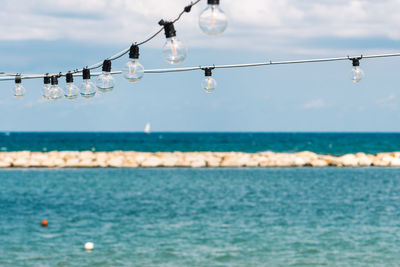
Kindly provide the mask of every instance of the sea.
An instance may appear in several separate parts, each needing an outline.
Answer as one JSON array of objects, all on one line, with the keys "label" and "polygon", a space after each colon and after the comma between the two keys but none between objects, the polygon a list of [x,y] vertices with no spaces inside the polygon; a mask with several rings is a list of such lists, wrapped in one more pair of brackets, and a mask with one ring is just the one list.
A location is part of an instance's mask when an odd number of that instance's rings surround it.
[{"label": "sea", "polygon": [[[196,169],[176,168],[148,169],[0,169],[0,266],[400,266],[400,172],[398,168],[317,168],[306,167],[302,168],[225,168]],[[324,154],[340,155],[359,152],[371,153],[400,151],[400,134],[392,133],[120,133],[20,133],[0,133],[0,145],[2,151],[19,151],[86,150],[101,151],[124,150],[149,151],[232,151],[255,152],[263,151],[294,152],[306,150]],[[94,242],[93,251],[84,251],[85,242]],[[40,226],[43,219],[48,220],[48,227]]]}]

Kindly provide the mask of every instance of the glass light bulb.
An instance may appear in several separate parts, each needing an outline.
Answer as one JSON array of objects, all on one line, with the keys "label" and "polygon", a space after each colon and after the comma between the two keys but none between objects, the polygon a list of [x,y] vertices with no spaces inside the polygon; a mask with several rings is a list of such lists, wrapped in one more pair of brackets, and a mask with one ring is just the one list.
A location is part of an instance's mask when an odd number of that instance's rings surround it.
[{"label": "glass light bulb", "polygon": [[80,92],[79,88],[72,82],[68,83],[67,82],[64,92],[65,99],[66,98],[70,100],[76,99],[79,96]]},{"label": "glass light bulb", "polygon": [[20,84],[15,84],[15,86],[13,92],[13,96],[17,98],[21,98],[25,95],[26,91],[26,90],[23,85],[19,83]]},{"label": "glass light bulb", "polygon": [[199,25],[202,31],[206,34],[211,36],[215,36],[219,35],[223,33],[227,27],[228,23],[227,17],[224,12],[220,9],[219,5],[215,5],[209,4],[207,8],[203,10],[199,18]]},{"label": "glass light bulb", "polygon": [[63,98],[64,94],[63,90],[61,88],[58,84],[53,84],[48,91],[48,95],[47,99],[55,101],[55,100],[59,100]]},{"label": "glass light bulb", "polygon": [[202,87],[205,92],[210,93],[214,92],[217,86],[217,83],[215,79],[210,76],[206,76],[203,80],[202,83]]},{"label": "glass light bulb", "polygon": [[48,92],[51,86],[50,84],[44,84],[44,86],[42,88],[42,97],[46,99],[48,98]]},{"label": "glass light bulb", "polygon": [[103,93],[112,91],[114,87],[114,79],[110,73],[105,71],[103,71],[102,74],[97,77],[96,81],[96,85],[99,90],[99,91],[103,92]]},{"label": "glass light bulb", "polygon": [[362,69],[360,67],[356,66],[352,68],[352,76],[351,78],[354,83],[357,83],[361,81],[364,77],[364,73]]},{"label": "glass light bulb", "polygon": [[183,43],[178,39],[175,37],[171,37],[166,39],[166,42],[163,48],[163,56],[166,61],[171,64],[178,64],[184,61],[187,55],[187,50]]},{"label": "glass light bulb", "polygon": [[129,82],[137,82],[142,79],[142,78],[144,74],[144,68],[140,62],[136,59],[130,59],[125,65],[122,71],[123,71],[123,75],[125,79]]},{"label": "glass light bulb", "polygon": [[96,87],[94,83],[89,79],[84,79],[80,88],[80,93],[82,97],[89,98],[94,97],[96,93]]}]

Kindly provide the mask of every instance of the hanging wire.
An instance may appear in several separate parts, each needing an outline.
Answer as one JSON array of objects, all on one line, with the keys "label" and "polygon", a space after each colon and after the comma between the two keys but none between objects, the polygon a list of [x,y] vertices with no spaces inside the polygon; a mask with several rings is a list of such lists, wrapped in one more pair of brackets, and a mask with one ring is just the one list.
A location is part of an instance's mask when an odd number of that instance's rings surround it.
[{"label": "hanging wire", "polygon": [[[207,68],[220,69],[247,68],[252,67],[275,65],[300,64],[309,63],[320,63],[325,62],[340,61],[351,60],[356,58],[361,59],[380,58],[395,57],[399,57],[400,53],[393,53],[391,54],[386,54],[364,55],[357,56],[351,57],[350,56],[340,57],[325,58],[315,59],[291,60],[287,61],[270,61],[255,63],[238,64],[224,65],[209,65],[189,67],[176,68],[156,69],[150,69],[144,70],[144,73],[154,74],[159,73],[185,72],[189,71],[202,70]],[[42,78],[47,75],[40,75],[36,74],[28,75],[17,74],[21,76],[21,79],[33,79]],[[7,77],[0,77],[0,81],[10,80],[14,80],[16,75],[10,75]],[[121,74],[123,71],[114,71],[109,74]],[[97,76],[101,74],[100,72],[98,73],[91,73],[92,76]],[[82,76],[82,73],[74,73],[74,76]]]},{"label": "hanging wire", "polygon": [[[182,16],[184,13],[188,13],[190,12],[192,7],[199,3],[202,0],[198,0],[194,2],[193,2],[185,7],[183,11],[178,15],[176,19],[172,21],[174,23],[180,20]],[[120,58],[128,53],[130,49],[130,47],[129,47],[125,49],[108,58],[107,59],[112,61]],[[163,30],[162,26],[160,29],[143,41],[135,44],[139,45],[138,46],[142,45],[150,41],[160,34]],[[87,68],[91,70],[96,69],[102,66],[103,61],[96,63]],[[81,70],[77,70],[73,72],[75,73],[83,71]]]},{"label": "hanging wire", "polygon": [[[173,22],[174,23],[181,19],[182,15],[191,11],[191,8],[199,3],[202,0],[198,0],[194,2],[192,2],[186,6]],[[128,53],[130,49],[130,47],[127,48],[115,54],[107,58],[107,59],[112,61],[120,58]],[[163,26],[160,29],[143,41],[135,44],[140,45],[142,45],[150,41],[160,34],[163,30]],[[102,61],[91,65],[87,67],[89,70],[93,70],[101,67],[103,63],[103,61]],[[51,76],[57,76],[59,77],[64,76],[69,72],[58,72],[60,73],[51,74]],[[83,68],[79,69],[76,69],[72,71],[68,71],[74,74],[82,73],[83,69]],[[42,78],[45,76],[43,75],[24,75],[24,77],[31,77]],[[8,74],[0,71],[0,75],[13,76],[17,76],[17,74]],[[31,78],[29,79],[33,79],[35,78]]]},{"label": "hanging wire", "polygon": [[[209,65],[193,67],[174,68],[158,69],[148,69],[144,70],[144,73],[163,73],[182,72],[209,69],[209,68],[216,69],[221,69],[242,68],[262,66],[273,65],[295,64],[306,63],[312,63],[325,62],[349,60],[374,58],[395,57],[400,56],[400,53],[393,53],[391,54],[379,54],[363,56],[363,55],[352,57],[348,56],[344,57],[337,57],[314,59],[293,60],[285,61],[270,61],[254,63],[223,65]],[[32,79],[43,78],[46,76],[56,76],[58,77],[65,76],[68,72],[63,73],[61,72],[53,74],[13,74],[2,72],[0,72],[0,81],[13,80],[18,76],[22,79]],[[170,22],[174,23],[181,19],[182,15],[191,11],[192,7],[200,2],[202,0],[196,0],[185,7],[181,13],[173,20]],[[120,58],[125,55],[130,51],[130,47],[125,49],[107,58],[107,59],[112,61]],[[141,42],[134,44],[138,45],[142,45],[150,41],[160,34],[163,30],[163,26],[160,29]],[[85,68],[92,70],[99,68],[103,65],[103,61],[101,61]],[[83,67],[82,69],[76,69],[69,72],[76,76],[82,76]],[[123,71],[114,71],[110,74],[121,74]],[[97,76],[101,74],[100,72],[98,73],[92,73],[92,76]]]}]

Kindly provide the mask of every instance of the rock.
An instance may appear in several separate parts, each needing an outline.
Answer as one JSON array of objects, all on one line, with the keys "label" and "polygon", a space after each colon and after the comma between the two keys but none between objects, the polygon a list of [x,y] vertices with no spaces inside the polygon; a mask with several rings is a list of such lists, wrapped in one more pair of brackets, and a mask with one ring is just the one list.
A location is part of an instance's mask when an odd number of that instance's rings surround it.
[{"label": "rock", "polygon": [[204,159],[198,159],[200,160],[192,161],[191,163],[191,167],[194,168],[200,168],[205,167],[207,166],[206,161],[202,160]]},{"label": "rock", "polygon": [[[94,163],[91,159],[84,159],[80,160],[78,164],[76,166],[72,166],[75,167],[88,168],[93,167]],[[67,164],[66,162],[66,166],[70,166]]]},{"label": "rock", "polygon": [[55,167],[60,168],[61,168],[65,167],[65,161],[63,159],[59,158],[55,159],[53,162]]},{"label": "rock", "polygon": [[208,167],[220,167],[220,162],[221,164],[222,159],[217,157],[209,157],[208,159],[207,157],[206,163]]},{"label": "rock", "polygon": [[71,158],[66,160],[64,168],[65,167],[79,167],[79,165],[80,163],[78,158]]},{"label": "rock", "polygon": [[4,161],[0,161],[0,168],[6,168],[11,167],[11,163],[9,162]]},{"label": "rock", "polygon": [[394,158],[393,158],[390,163],[390,166],[395,167],[400,167],[400,158],[396,158],[398,157]]},{"label": "rock", "polygon": [[339,158],[339,159],[343,166],[350,167],[354,167],[358,166],[359,162],[355,155],[351,154],[347,154],[345,155]]},{"label": "rock", "polygon": [[108,160],[101,161],[97,160],[93,162],[93,166],[96,167],[104,168],[109,167],[108,162]]},{"label": "rock", "polygon": [[311,162],[311,159],[315,159],[319,157],[318,156],[316,153],[308,151],[304,151],[302,152],[298,152],[294,154],[298,157],[300,157],[306,160],[307,159],[309,159]]},{"label": "rock", "polygon": [[390,165],[390,164],[394,159],[394,157],[387,155],[381,158],[383,159],[380,159],[384,162],[388,162],[388,165]]},{"label": "rock", "polygon": [[162,166],[167,167],[173,167],[177,166],[179,161],[183,161],[177,158],[177,157],[173,155],[168,155],[170,156],[164,156],[166,157],[162,158]]},{"label": "rock", "polygon": [[229,152],[231,153],[227,153],[222,159],[220,163],[220,167],[241,167],[246,166],[250,159],[250,155],[245,153],[235,152]]},{"label": "rock", "polygon": [[17,158],[17,160],[12,163],[12,166],[15,167],[20,167],[25,168],[29,167],[29,159],[25,158]]},{"label": "rock", "polygon": [[99,167],[104,168],[108,167],[125,168],[147,167],[151,168],[160,167],[182,167],[193,168],[216,167],[294,167],[311,166],[316,167],[335,166],[339,167],[344,166],[352,167],[363,166],[400,167],[400,152],[384,153],[380,153],[373,155],[363,153],[351,154],[347,154],[343,156],[337,157],[330,155],[318,155],[312,152],[307,151],[296,153],[281,153],[267,152],[253,153],[231,152],[159,152],[155,153],[126,151],[100,152],[85,151],[81,152],[75,151],[52,151],[47,153],[23,151],[17,152],[0,152],[0,168],[15,167],[23,168],[36,167],[60,168],[67,167]]},{"label": "rock", "polygon": [[306,165],[307,162],[302,158],[297,156],[296,157],[294,161],[294,165],[298,167],[302,167]]},{"label": "rock", "polygon": [[324,160],[320,159],[315,159],[311,161],[311,166],[314,167],[325,167],[329,166],[328,162]]},{"label": "rock", "polygon": [[121,166],[124,168],[136,168],[140,166],[136,163],[137,162],[128,161],[124,161],[123,165]]},{"label": "rock", "polygon": [[253,157],[249,157],[248,161],[246,162],[245,167],[257,167],[259,166],[260,158],[261,157],[255,156],[251,156]]},{"label": "rock", "polygon": [[369,156],[371,155],[367,155],[364,153],[357,153],[356,156],[358,160],[359,166],[370,166],[372,165],[373,157]]},{"label": "rock", "polygon": [[120,168],[124,165],[124,161],[123,157],[119,156],[115,157],[111,157],[108,161],[108,166],[116,168]]},{"label": "rock", "polygon": [[29,167],[32,167],[36,168],[41,167],[43,166],[41,162],[31,158],[29,161]]},{"label": "rock", "polygon": [[162,166],[163,162],[160,158],[153,156],[151,156],[147,158],[139,165],[142,167],[150,168],[154,167],[158,167]]},{"label": "rock", "polygon": [[388,167],[390,165],[390,161],[383,161],[383,160],[379,158],[375,158],[374,160],[373,158],[372,164],[373,166],[382,167]]}]

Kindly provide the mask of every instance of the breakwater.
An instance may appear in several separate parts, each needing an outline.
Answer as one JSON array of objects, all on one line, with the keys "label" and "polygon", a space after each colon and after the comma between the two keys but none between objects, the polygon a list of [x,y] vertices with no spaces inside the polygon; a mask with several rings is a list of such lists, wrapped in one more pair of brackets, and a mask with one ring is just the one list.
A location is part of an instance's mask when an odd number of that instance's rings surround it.
[{"label": "breakwater", "polygon": [[103,152],[81,151],[61,151],[41,152],[20,151],[16,152],[0,152],[0,168],[109,168],[136,168],[141,167],[146,168],[169,167],[204,168],[227,167],[325,167],[329,166],[338,167],[362,167],[366,166],[387,167],[400,167],[400,152],[369,154],[362,153],[348,154],[342,156],[322,155],[307,151],[295,153],[283,153],[265,152],[253,153],[231,152],[159,152],[155,153],[124,151]]}]

